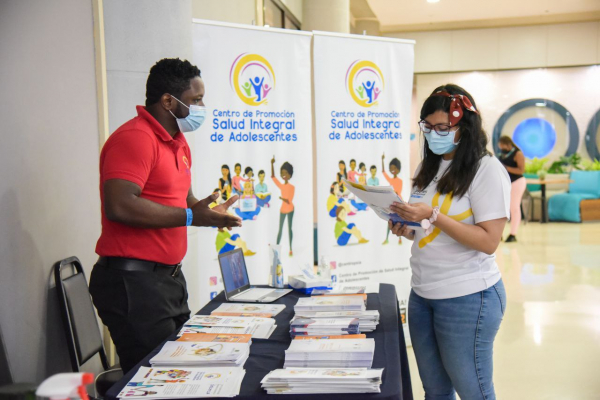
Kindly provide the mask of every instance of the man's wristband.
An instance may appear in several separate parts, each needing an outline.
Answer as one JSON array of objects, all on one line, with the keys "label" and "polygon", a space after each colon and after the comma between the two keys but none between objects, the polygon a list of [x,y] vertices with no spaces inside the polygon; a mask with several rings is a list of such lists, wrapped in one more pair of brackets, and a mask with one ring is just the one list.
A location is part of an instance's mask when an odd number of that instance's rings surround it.
[{"label": "man's wristband", "polygon": [[186,216],[187,214],[186,221],[186,226],[190,226],[192,225],[193,217],[193,213],[191,209],[190,208],[186,208]]}]

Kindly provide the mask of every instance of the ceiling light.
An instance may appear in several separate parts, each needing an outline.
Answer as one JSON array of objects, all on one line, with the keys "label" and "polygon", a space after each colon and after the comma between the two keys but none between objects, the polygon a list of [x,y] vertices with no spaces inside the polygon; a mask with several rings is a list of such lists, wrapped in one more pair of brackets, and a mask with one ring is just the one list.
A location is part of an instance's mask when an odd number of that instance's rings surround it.
[{"label": "ceiling light", "polygon": [[440,1],[441,0],[427,0],[428,3],[436,3]]}]

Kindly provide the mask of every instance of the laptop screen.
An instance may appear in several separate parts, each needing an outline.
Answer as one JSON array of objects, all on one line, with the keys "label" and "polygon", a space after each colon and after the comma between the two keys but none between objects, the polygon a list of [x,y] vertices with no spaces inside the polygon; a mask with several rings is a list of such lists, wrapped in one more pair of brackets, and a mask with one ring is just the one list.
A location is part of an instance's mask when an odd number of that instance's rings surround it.
[{"label": "laptop screen", "polygon": [[225,291],[228,297],[234,295],[250,288],[250,285],[243,253],[241,249],[237,249],[230,252],[224,253],[219,255],[219,261],[224,283]]}]

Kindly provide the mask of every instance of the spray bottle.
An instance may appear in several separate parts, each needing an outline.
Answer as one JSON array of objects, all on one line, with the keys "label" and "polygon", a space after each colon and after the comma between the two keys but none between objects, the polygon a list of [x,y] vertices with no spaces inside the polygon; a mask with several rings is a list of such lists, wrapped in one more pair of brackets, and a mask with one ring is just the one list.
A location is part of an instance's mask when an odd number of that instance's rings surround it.
[{"label": "spray bottle", "polygon": [[48,398],[52,400],[64,400],[74,398],[78,398],[82,400],[90,400],[85,387],[85,386],[94,382],[94,375],[91,373],[61,373],[47,378],[38,388],[36,392],[36,396],[41,397]]}]

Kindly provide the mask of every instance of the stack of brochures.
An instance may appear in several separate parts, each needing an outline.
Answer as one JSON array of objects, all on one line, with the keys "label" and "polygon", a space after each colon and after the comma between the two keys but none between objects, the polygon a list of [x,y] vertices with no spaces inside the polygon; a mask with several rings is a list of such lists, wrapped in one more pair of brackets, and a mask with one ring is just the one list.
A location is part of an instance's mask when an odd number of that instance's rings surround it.
[{"label": "stack of brochures", "polygon": [[362,295],[335,296],[319,296],[300,298],[294,308],[295,313],[301,313],[307,311],[362,311],[366,310],[366,294]]},{"label": "stack of brochures", "polygon": [[306,318],[319,320],[323,319],[342,318],[357,318],[359,321],[359,328],[361,333],[374,331],[378,324],[380,315],[378,310],[367,310],[363,311],[340,311],[332,312],[310,311],[296,312],[296,318]]},{"label": "stack of brochures", "polygon": [[150,365],[159,367],[172,366],[205,367],[238,367],[243,366],[250,354],[250,343],[204,342],[197,342],[167,341],[157,355],[150,359]]},{"label": "stack of brochures", "polygon": [[290,322],[290,333],[292,338],[299,336],[306,336],[339,335],[360,334],[359,322],[358,318],[342,318],[316,319],[295,317]]},{"label": "stack of brochures", "polygon": [[226,367],[196,368],[178,367],[170,366],[168,367],[141,367],[130,381],[121,391],[117,397],[130,399],[141,398],[159,398],[163,399],[174,398],[230,397],[239,395],[241,384],[245,374],[245,370],[241,368]]},{"label": "stack of brochures", "polygon": [[275,320],[271,318],[248,317],[213,316],[205,315],[196,315],[187,321],[179,332],[178,336],[188,333],[205,333],[228,334],[250,334],[253,338],[264,339],[268,339],[276,328]]},{"label": "stack of brochures", "polygon": [[350,368],[361,367],[370,368],[373,362],[375,343],[374,339],[361,339],[355,340],[331,339],[329,340],[295,340],[291,342],[290,346],[285,352],[285,361],[284,368],[297,367],[321,368],[321,367],[344,368]]},{"label": "stack of brochures", "polygon": [[198,333],[187,333],[180,336],[176,341],[195,342],[216,342],[239,343],[247,343],[251,344],[252,335],[248,334],[220,334]]},{"label": "stack of brochures", "polygon": [[211,312],[211,316],[242,316],[265,317],[274,317],[284,310],[286,306],[282,304],[267,304],[247,303],[249,304],[241,303],[223,303],[218,308]]},{"label": "stack of brochures", "polygon": [[308,394],[331,393],[351,394],[352,393],[380,393],[383,369],[374,369],[370,370],[363,368],[342,369],[338,368],[290,368],[271,371],[261,382],[262,387],[266,390],[268,394]]},{"label": "stack of brochures", "polygon": [[342,285],[328,289],[316,289],[311,292],[311,296],[320,295],[337,295],[358,294],[362,294],[366,292],[366,286],[351,286]]}]

